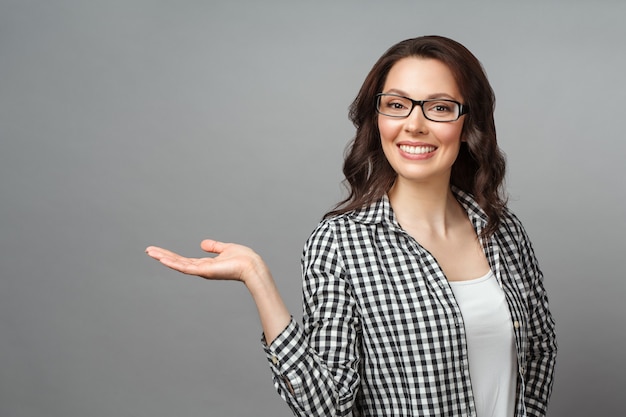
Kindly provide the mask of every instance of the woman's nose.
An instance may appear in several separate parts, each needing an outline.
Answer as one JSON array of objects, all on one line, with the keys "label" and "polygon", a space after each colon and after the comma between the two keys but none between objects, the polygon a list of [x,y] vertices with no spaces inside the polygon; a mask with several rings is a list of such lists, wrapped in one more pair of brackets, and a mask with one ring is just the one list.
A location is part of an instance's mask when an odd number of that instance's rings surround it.
[{"label": "woman's nose", "polygon": [[412,110],[405,120],[405,128],[407,132],[418,133],[426,133],[428,121],[424,115],[421,106],[416,105]]}]

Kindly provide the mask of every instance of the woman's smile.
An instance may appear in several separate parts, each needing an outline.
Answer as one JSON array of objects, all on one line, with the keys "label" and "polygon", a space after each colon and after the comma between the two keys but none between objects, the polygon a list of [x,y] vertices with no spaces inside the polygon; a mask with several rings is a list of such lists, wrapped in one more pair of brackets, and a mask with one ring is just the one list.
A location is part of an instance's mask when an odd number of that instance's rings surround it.
[{"label": "woman's smile", "polygon": [[410,159],[416,159],[415,156],[422,157],[417,159],[423,159],[431,157],[434,152],[436,151],[437,147],[432,145],[424,144],[408,145],[410,144],[400,144],[399,148],[403,153],[408,154]]}]

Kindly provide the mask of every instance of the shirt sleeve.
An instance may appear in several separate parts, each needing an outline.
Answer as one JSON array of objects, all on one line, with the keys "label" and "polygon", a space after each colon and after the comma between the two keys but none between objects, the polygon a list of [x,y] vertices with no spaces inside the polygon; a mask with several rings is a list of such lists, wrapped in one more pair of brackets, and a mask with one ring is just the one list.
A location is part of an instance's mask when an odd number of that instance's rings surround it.
[{"label": "shirt sleeve", "polygon": [[555,332],[555,324],[549,309],[548,300],[544,286],[542,273],[539,268],[532,246],[525,232],[522,227],[521,253],[525,263],[525,268],[531,279],[528,303],[529,322],[527,328],[528,335],[526,357],[525,386],[525,403],[528,417],[545,417],[548,403],[552,390],[557,347]]},{"label": "shirt sleeve", "polygon": [[288,404],[296,416],[306,417],[325,416],[352,416],[353,406],[360,381],[358,370],[360,330],[356,303],[345,277],[343,263],[338,255],[336,235],[330,222],[323,222],[313,233],[305,246],[302,261],[303,283],[303,323],[301,327],[292,319],[286,329],[268,346],[264,345],[273,376],[274,385],[280,395]]}]

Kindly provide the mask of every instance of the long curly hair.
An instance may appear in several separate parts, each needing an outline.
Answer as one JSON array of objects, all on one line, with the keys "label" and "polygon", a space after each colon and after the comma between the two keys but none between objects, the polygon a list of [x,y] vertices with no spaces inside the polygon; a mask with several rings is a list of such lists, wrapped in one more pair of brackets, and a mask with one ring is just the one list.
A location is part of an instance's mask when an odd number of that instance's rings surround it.
[{"label": "long curly hair", "polygon": [[340,202],[325,217],[343,213],[364,207],[376,201],[389,191],[397,175],[383,154],[375,104],[375,96],[382,91],[387,75],[394,64],[401,59],[408,57],[416,57],[437,59],[447,65],[453,74],[469,112],[465,117],[461,136],[464,140],[451,171],[451,184],[472,195],[488,217],[488,222],[481,235],[490,236],[497,230],[506,202],[503,189],[505,170],[505,158],[497,143],[494,118],[495,96],[480,62],[469,50],[456,41],[440,36],[424,36],[402,41],[388,49],[375,64],[367,76],[358,94],[349,109],[349,117],[356,128],[356,135],[347,147],[343,170],[345,177],[344,184],[349,192],[348,197]]}]

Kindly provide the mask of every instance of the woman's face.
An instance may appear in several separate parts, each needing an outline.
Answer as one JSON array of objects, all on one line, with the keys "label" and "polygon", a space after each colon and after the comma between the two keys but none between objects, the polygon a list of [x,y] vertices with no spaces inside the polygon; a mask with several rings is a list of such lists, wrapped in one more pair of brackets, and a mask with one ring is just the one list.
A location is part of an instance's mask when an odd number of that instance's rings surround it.
[{"label": "woman's face", "polygon": [[[437,181],[449,183],[451,168],[459,152],[464,116],[453,122],[436,122],[426,119],[420,107],[416,106],[407,118],[394,118],[378,114],[378,125],[384,154],[398,176],[396,182],[406,182],[419,183]],[[398,94],[416,100],[439,98],[449,99],[464,103],[451,70],[442,62],[431,58],[409,57],[400,60],[393,65],[388,74],[382,92]]]}]

